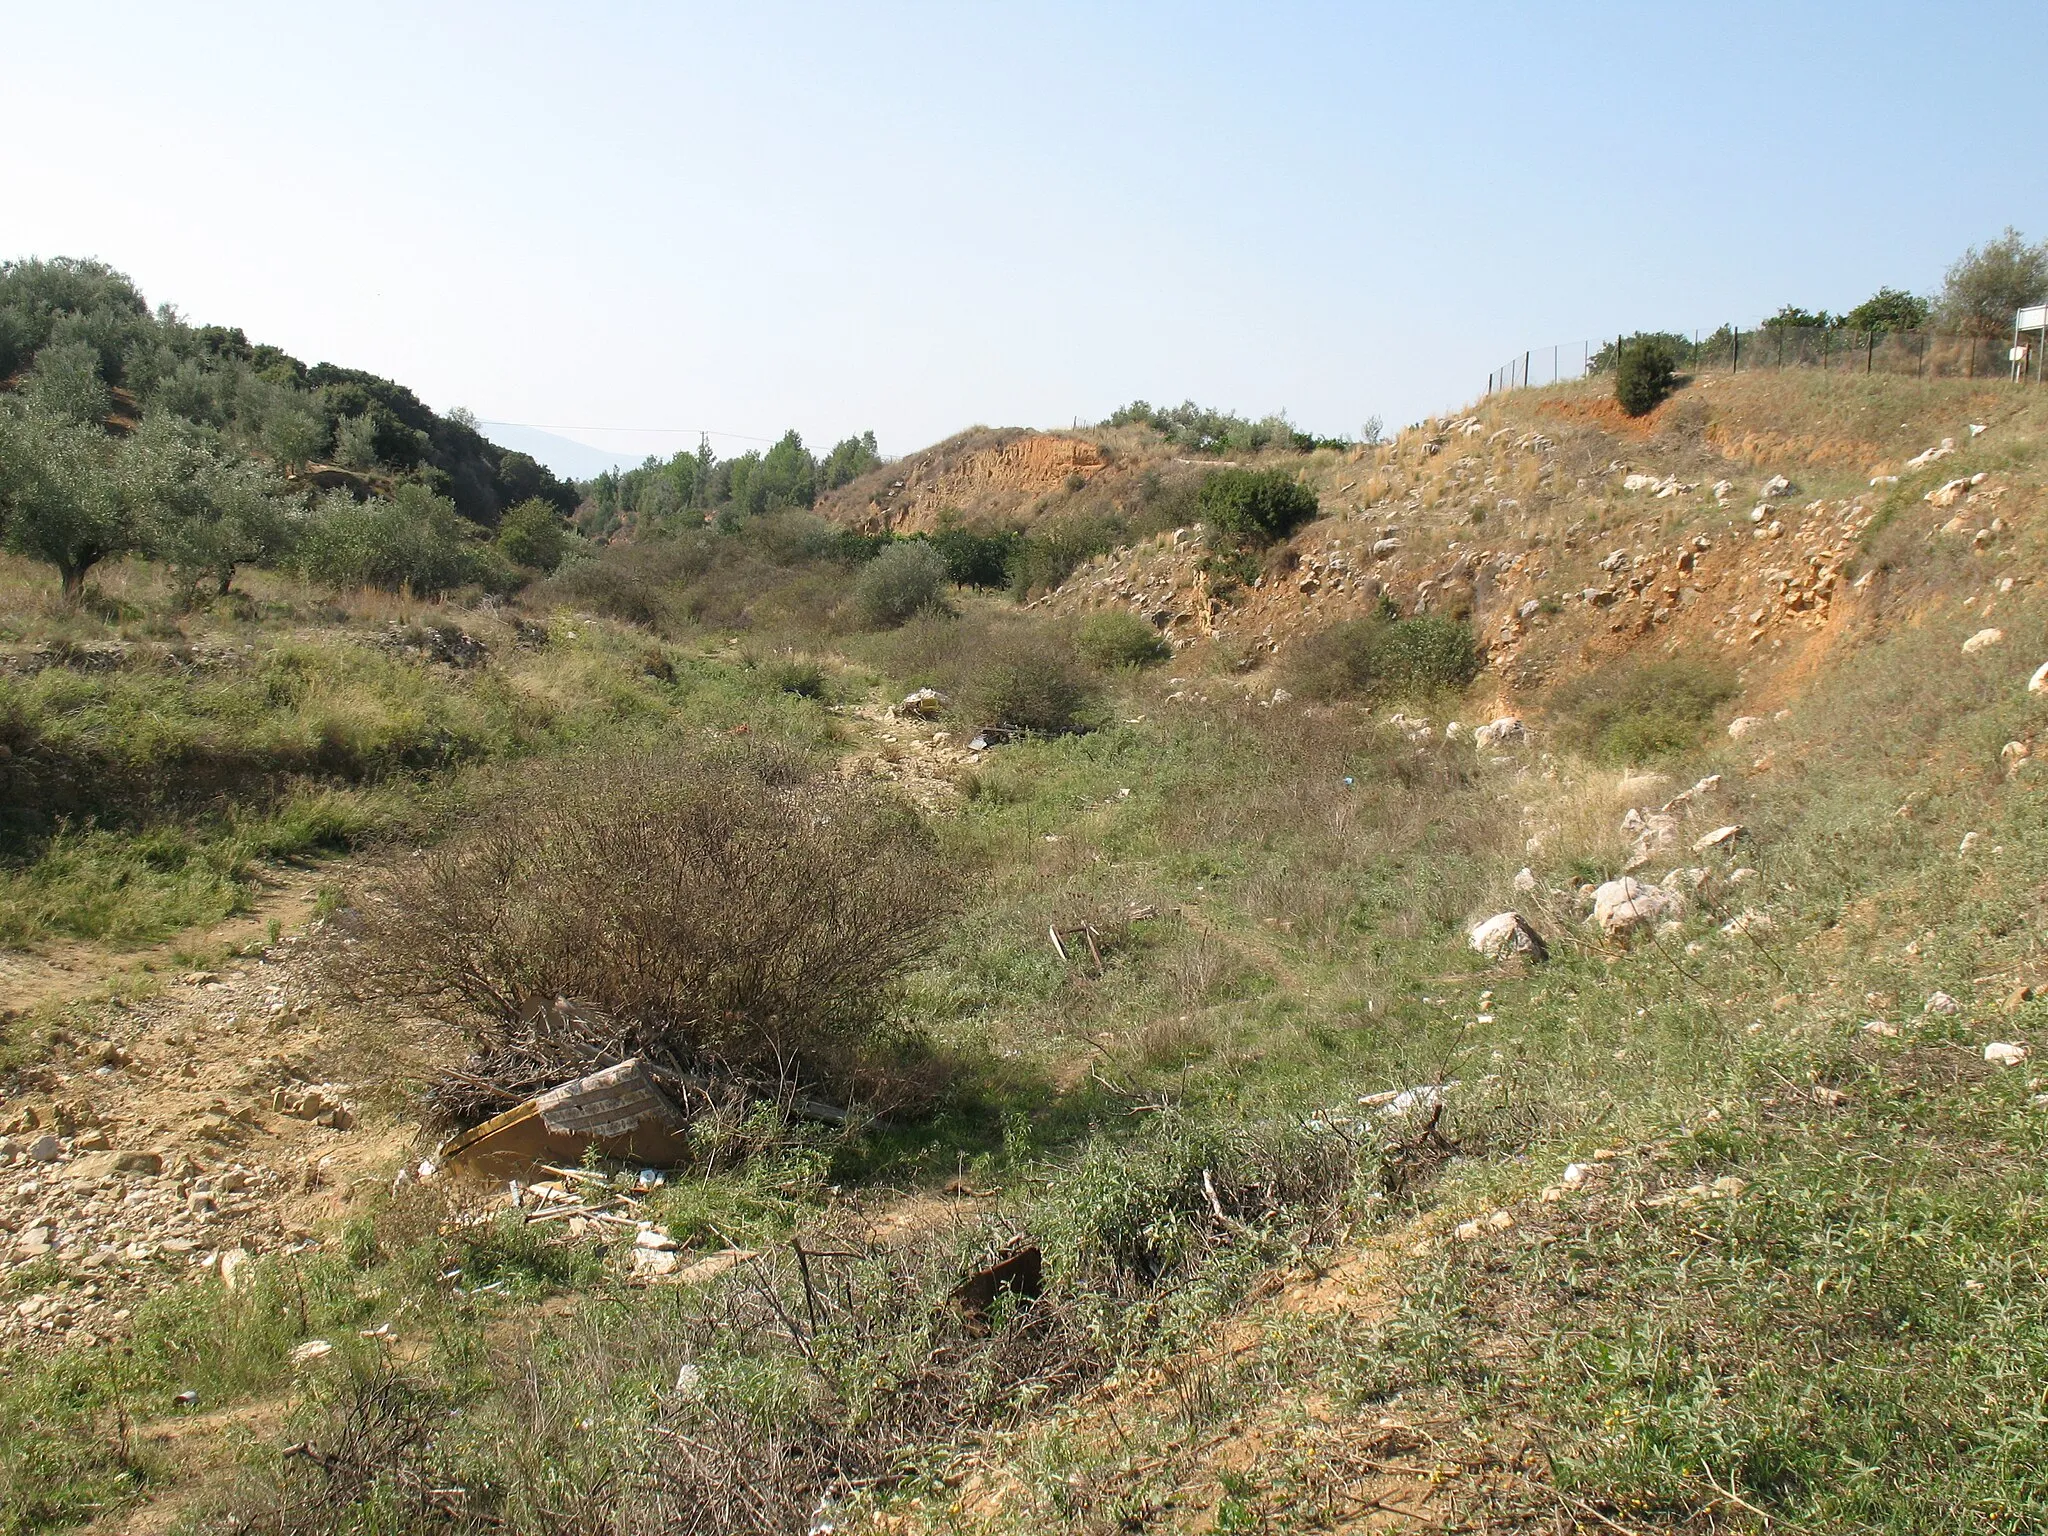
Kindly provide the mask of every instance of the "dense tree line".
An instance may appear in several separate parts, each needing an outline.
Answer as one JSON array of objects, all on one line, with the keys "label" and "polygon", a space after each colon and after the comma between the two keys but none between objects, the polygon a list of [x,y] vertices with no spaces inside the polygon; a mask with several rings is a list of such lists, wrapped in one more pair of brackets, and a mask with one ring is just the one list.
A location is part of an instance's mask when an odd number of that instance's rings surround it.
[{"label": "dense tree line", "polygon": [[1177,407],[1159,408],[1139,399],[1115,411],[1104,424],[1113,427],[1136,425],[1152,429],[1176,447],[1203,454],[1254,453],[1269,449],[1308,452],[1321,447],[1349,448],[1351,439],[1319,437],[1297,430],[1281,412],[1255,420],[1185,401]]},{"label": "dense tree line", "polygon": [[602,473],[591,482],[577,521],[591,537],[652,534],[710,521],[730,532],[748,520],[781,510],[811,508],[822,493],[839,488],[883,463],[873,431],[840,441],[821,460],[806,447],[797,431],[791,430],[764,452],[753,450],[721,460],[705,438],[694,452],[681,452],[666,461],[652,455],[634,470]]}]

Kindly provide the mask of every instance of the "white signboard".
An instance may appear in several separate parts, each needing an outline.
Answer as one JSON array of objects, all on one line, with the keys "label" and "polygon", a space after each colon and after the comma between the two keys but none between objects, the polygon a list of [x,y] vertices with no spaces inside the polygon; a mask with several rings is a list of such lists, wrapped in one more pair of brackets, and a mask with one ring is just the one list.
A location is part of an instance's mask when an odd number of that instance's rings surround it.
[{"label": "white signboard", "polygon": [[2033,330],[2048,329],[2048,305],[2039,305],[2018,310],[2016,328],[2022,330]]}]

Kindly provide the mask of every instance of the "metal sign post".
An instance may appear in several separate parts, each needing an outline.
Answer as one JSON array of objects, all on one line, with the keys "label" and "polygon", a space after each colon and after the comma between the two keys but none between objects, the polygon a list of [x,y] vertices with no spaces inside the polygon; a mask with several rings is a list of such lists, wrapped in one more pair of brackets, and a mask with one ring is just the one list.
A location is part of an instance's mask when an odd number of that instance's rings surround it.
[{"label": "metal sign post", "polygon": [[[2048,375],[2048,357],[2041,356],[2048,348],[2048,304],[2024,307],[2017,311],[2009,360],[2012,365],[2012,377],[2015,382],[2023,382],[2031,363],[2037,383]],[[2023,342],[2021,337],[2029,334],[2037,335],[2040,339],[2035,345]]]}]

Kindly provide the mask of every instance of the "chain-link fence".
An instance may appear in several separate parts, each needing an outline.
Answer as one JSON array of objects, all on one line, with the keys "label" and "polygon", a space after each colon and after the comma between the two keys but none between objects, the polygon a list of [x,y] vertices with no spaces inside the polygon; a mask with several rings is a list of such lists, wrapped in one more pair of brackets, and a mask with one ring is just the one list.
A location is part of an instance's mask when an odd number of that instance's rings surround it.
[{"label": "chain-link fence", "polygon": [[[1947,378],[1999,378],[2042,383],[2045,362],[2039,345],[2021,345],[2018,359],[2011,338],[1961,335],[1926,330],[1886,331],[1765,325],[1749,331],[1725,326],[1709,334],[1655,333],[1654,339],[1666,345],[1681,372],[1737,372],[1793,368],[1852,373],[1881,373]],[[1488,394],[1610,372],[1621,343],[1633,337],[1531,348],[1489,375]]]}]

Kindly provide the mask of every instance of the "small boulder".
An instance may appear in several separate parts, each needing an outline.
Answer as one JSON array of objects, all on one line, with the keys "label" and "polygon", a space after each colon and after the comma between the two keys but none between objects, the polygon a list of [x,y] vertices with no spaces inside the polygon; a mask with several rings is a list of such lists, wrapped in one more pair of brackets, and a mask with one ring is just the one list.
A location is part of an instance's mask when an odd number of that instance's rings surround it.
[{"label": "small boulder", "polygon": [[1994,627],[1987,627],[1976,632],[1964,642],[1961,648],[1963,655],[1973,655],[2001,644],[2005,638],[2004,631]]},{"label": "small boulder", "polygon": [[1625,875],[1600,885],[1595,892],[1592,921],[1609,938],[1625,937],[1639,928],[1683,915],[1684,902],[1679,896],[1655,886],[1647,885]]},{"label": "small boulder", "polygon": [[232,1294],[245,1289],[252,1277],[249,1267],[252,1258],[248,1251],[238,1246],[221,1253],[218,1263],[218,1272],[224,1288]]},{"label": "small boulder", "polygon": [[2031,675],[2028,685],[2028,693],[2036,695],[2048,694],[2048,663],[2044,663]]},{"label": "small boulder", "polygon": [[1727,728],[1727,733],[1730,739],[1741,740],[1765,723],[1762,717],[1745,715],[1733,719]]},{"label": "small boulder", "polygon": [[1992,1042],[1985,1045],[1983,1052],[1984,1060],[1989,1063],[2005,1066],[2019,1065],[2029,1057],[2029,1049],[2023,1044],[2004,1042]]},{"label": "small boulder", "polygon": [[37,1163],[50,1164],[59,1160],[63,1154],[62,1144],[55,1135],[44,1133],[30,1141],[25,1150],[29,1159]]},{"label": "small boulder", "polygon": [[1502,960],[1521,955],[1540,962],[1548,959],[1547,945],[1533,927],[1517,912],[1510,911],[1498,914],[1477,925],[1470,931],[1469,941],[1471,949],[1493,960]]},{"label": "small boulder", "polygon": [[1699,853],[1728,850],[1744,833],[1746,828],[1738,824],[1730,824],[1715,829],[1696,839],[1692,846],[1694,852]]},{"label": "small boulder", "polygon": [[1526,730],[1521,719],[1511,716],[1504,716],[1479,727],[1474,733],[1474,743],[1477,748],[1484,750],[1524,744],[1527,738]]},{"label": "small boulder", "polygon": [[1775,475],[1763,483],[1760,494],[1765,500],[1783,497],[1792,494],[1795,488],[1788,478],[1782,475]]},{"label": "small boulder", "polygon": [[1926,1014],[1942,1016],[1954,1016],[1960,1012],[1961,1006],[1955,998],[1944,991],[1937,990],[1927,998],[1924,1006]]},{"label": "small boulder", "polygon": [[632,1266],[635,1274],[663,1276],[673,1274],[681,1265],[680,1255],[672,1249],[657,1249],[637,1247],[632,1252]]}]

